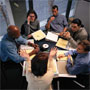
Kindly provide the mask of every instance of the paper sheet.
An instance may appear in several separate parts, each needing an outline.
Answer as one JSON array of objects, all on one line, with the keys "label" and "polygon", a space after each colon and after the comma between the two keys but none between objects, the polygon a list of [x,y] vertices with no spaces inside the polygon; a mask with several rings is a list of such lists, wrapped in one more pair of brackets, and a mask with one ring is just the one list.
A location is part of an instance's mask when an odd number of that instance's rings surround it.
[{"label": "paper sheet", "polygon": [[26,41],[33,43],[34,43],[34,39],[29,39]]},{"label": "paper sheet", "polygon": [[[20,48],[22,50],[26,50],[27,53],[29,53],[33,51],[34,49],[34,48],[27,45],[21,45]],[[34,53],[34,55],[30,56],[30,60],[32,60],[35,55]]]},{"label": "paper sheet", "polygon": [[39,30],[33,33],[32,34],[32,35],[34,39],[39,41],[40,40],[45,38],[46,37],[45,33],[41,30]]},{"label": "paper sheet", "polygon": [[[61,60],[67,61],[67,56],[62,58],[58,58],[58,56],[63,54],[69,51],[62,50],[58,50],[57,53],[56,57],[57,55],[57,59],[58,61]],[[72,56],[71,59],[72,61]]]},{"label": "paper sheet", "polygon": [[68,43],[68,41],[60,38],[59,39],[56,44],[57,47],[60,47],[66,49],[66,47]]},{"label": "paper sheet", "polygon": [[57,42],[58,38],[58,35],[52,32],[48,32],[46,38],[46,40],[51,40],[49,41]]},{"label": "paper sheet", "polygon": [[[30,60],[31,60],[35,57],[35,53],[34,55],[30,56]],[[27,54],[28,53],[32,52],[32,50],[26,50]]]}]

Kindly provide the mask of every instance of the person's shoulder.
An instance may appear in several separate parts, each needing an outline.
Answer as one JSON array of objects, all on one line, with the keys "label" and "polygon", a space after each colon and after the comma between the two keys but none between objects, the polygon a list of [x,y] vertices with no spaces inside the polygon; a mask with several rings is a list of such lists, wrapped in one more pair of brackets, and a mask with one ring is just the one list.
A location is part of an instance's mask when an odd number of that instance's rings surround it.
[{"label": "person's shoulder", "polygon": [[58,14],[58,16],[64,18],[65,16],[61,14]]},{"label": "person's shoulder", "polygon": [[81,30],[86,32],[86,29],[83,27],[80,28]]},{"label": "person's shoulder", "polygon": [[83,26],[81,29],[80,27],[80,32],[83,34],[87,34],[87,32],[85,28]]},{"label": "person's shoulder", "polygon": [[37,23],[41,22],[37,19],[34,21]]}]

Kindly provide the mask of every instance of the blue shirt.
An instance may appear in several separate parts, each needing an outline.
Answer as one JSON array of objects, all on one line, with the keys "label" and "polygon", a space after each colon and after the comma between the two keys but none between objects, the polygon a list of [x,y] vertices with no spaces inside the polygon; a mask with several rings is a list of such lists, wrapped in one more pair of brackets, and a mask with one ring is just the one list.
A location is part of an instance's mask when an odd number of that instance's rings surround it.
[{"label": "blue shirt", "polygon": [[0,57],[3,62],[5,62],[9,59],[17,63],[18,63],[25,60],[26,59],[22,57],[17,53],[18,49],[17,51],[16,41],[18,44],[27,44],[27,40],[21,37],[21,36],[17,39],[16,40],[11,38],[6,34],[6,36],[5,34],[1,41],[1,50],[0,55],[1,53]]},{"label": "blue shirt", "polygon": [[83,54],[78,53],[77,52],[75,49],[74,51],[72,50],[67,53],[65,53],[66,56],[70,54],[71,55],[75,54],[76,53],[78,54],[77,55],[74,61],[73,62],[73,66],[70,59],[67,60],[67,64],[66,67],[68,72],[73,75],[81,74],[90,73],[90,52],[86,53],[81,53]]},{"label": "blue shirt", "polygon": [[[50,29],[54,31],[55,32],[59,33],[62,32],[65,27],[68,27],[68,24],[66,19],[65,16],[61,15],[58,14],[55,18],[50,24]],[[49,19],[50,19],[50,18],[49,17]]]}]

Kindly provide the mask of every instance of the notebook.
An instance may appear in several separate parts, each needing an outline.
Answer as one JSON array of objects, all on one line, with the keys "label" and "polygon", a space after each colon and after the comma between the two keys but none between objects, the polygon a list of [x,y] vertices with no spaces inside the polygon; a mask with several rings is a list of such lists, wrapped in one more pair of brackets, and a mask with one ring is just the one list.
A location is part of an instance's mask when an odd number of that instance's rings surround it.
[{"label": "notebook", "polygon": [[46,37],[45,33],[41,30],[39,30],[33,33],[32,34],[33,38],[37,41],[44,39]]},{"label": "notebook", "polygon": [[57,40],[56,46],[62,48],[67,49],[68,41],[63,39],[59,38],[58,42]]}]

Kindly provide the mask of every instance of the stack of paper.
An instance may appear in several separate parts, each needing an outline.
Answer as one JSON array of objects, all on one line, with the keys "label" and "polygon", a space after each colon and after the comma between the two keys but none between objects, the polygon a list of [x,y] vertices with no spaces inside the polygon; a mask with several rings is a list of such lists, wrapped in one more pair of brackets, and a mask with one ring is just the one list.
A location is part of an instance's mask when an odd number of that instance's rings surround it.
[{"label": "stack of paper", "polygon": [[[30,56],[30,60],[31,60],[35,57],[35,53],[34,55]],[[28,53],[32,52],[32,50],[26,50],[27,54]]]},{"label": "stack of paper", "polygon": [[[63,55],[65,53],[69,51],[62,50],[58,50],[57,53],[57,60],[65,60],[66,61],[67,60],[67,56],[60,58],[58,58],[59,55]],[[72,56],[71,59],[72,61]]]},{"label": "stack of paper", "polygon": [[34,43],[34,39],[29,39],[26,41],[33,43]]},{"label": "stack of paper", "polygon": [[22,45],[21,44],[20,49],[25,50],[33,50],[34,48],[27,45]]},{"label": "stack of paper", "polygon": [[33,33],[32,34],[32,35],[34,39],[39,41],[40,40],[45,38],[46,37],[45,33],[41,30],[39,30]]},{"label": "stack of paper", "polygon": [[59,38],[58,43],[57,41],[56,46],[62,48],[66,49],[68,42],[69,41]]},{"label": "stack of paper", "polygon": [[58,35],[52,32],[48,32],[46,38],[46,40],[51,40],[49,41],[57,42],[58,38]]},{"label": "stack of paper", "polygon": [[[27,45],[21,45],[20,48],[22,50],[24,50],[28,53],[32,52],[34,49],[34,48]],[[35,54],[31,56],[30,55],[30,60],[32,60],[35,55]]]}]

